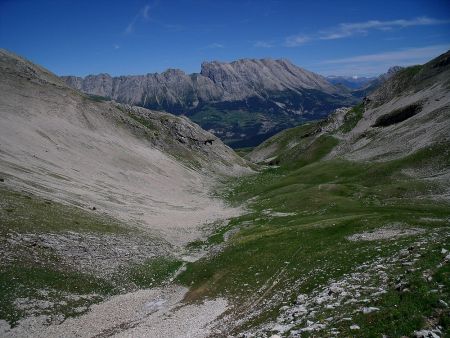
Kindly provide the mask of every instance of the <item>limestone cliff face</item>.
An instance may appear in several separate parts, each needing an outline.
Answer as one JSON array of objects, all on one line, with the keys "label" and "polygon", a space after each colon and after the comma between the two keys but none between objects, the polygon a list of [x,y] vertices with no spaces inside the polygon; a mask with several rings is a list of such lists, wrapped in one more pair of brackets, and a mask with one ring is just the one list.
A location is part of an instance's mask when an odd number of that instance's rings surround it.
[{"label": "limestone cliff face", "polygon": [[156,73],[144,75],[111,77],[107,74],[90,75],[83,78],[71,76],[63,76],[62,79],[70,86],[88,93],[108,97],[126,103],[144,106],[155,103],[163,107],[178,106],[188,109],[195,108],[199,102],[237,101],[252,97],[270,99],[270,93],[286,91],[291,91],[299,93],[303,90],[317,90],[329,94],[342,94],[339,89],[328,82],[324,77],[298,67],[286,60],[257,59],[244,59],[229,63],[215,61],[202,63],[201,72],[189,75],[178,69],[169,69],[160,74]]},{"label": "limestone cliff face", "polygon": [[[234,140],[263,137],[265,133],[272,133],[306,120],[323,117],[339,106],[354,104],[354,100],[347,92],[331,84],[323,77],[296,66],[287,60],[259,59],[243,59],[229,63],[213,61],[202,63],[200,73],[188,74],[178,69],[169,69],[162,73],[112,77],[108,74],[90,75],[84,78],[69,76],[61,77],[69,86],[87,93],[107,97],[122,103],[189,116],[195,122],[225,140],[230,139]],[[236,115],[230,117],[230,112]]]},{"label": "limestone cliff face", "polygon": [[326,79],[319,75],[305,70],[296,66],[284,59],[280,60],[264,59],[259,60],[251,59],[243,59],[231,63],[211,62],[206,62],[202,64],[201,75],[202,75],[212,80],[216,86],[223,89],[223,100],[240,100],[250,97],[254,97],[269,98],[269,94],[275,92],[280,92],[288,90],[299,92],[304,89],[315,89],[329,94],[338,93],[338,89],[329,83]]}]

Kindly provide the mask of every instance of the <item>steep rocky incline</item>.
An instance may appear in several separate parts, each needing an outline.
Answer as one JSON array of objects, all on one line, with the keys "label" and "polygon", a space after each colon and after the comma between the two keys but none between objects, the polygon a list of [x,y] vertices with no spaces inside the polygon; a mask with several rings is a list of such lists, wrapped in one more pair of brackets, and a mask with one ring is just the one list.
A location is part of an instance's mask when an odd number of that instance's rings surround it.
[{"label": "steep rocky incline", "polygon": [[331,152],[330,156],[343,156],[349,159],[362,160],[378,160],[382,161],[406,156],[431,145],[450,143],[450,51],[425,64],[406,68],[399,71],[386,81],[373,93],[365,99],[364,111],[360,119],[350,132],[338,135],[342,140],[339,145]]},{"label": "steep rocky incline", "polygon": [[277,131],[297,124],[302,121],[326,116],[332,109],[355,102],[349,93],[331,84],[323,77],[296,66],[287,60],[257,59],[243,59],[231,63],[219,62],[204,62],[201,67],[201,72],[188,75],[180,70],[170,69],[160,74],[112,77],[108,74],[90,75],[83,78],[71,76],[60,77],[69,85],[86,93],[107,97],[122,103],[186,115],[206,129],[210,129],[214,133],[229,143],[251,139],[263,139]]},{"label": "steep rocky incline", "polygon": [[138,226],[172,243],[186,242],[199,234],[198,225],[237,213],[236,209],[226,209],[219,200],[211,199],[209,193],[218,175],[239,175],[251,171],[246,162],[214,136],[185,118],[93,98],[67,87],[60,79],[44,69],[6,51],[0,50],[0,65],[0,174],[6,186],[15,190],[23,190],[54,201],[89,209],[95,206],[98,212],[107,214],[131,226]]}]

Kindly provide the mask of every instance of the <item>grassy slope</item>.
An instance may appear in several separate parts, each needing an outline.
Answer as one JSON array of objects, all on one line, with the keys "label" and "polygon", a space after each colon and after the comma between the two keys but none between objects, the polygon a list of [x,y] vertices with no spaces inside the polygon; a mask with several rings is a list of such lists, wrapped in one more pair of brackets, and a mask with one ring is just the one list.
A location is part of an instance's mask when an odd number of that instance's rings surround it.
[{"label": "grassy slope", "polygon": [[[230,239],[227,246],[219,254],[188,265],[187,271],[178,277],[180,282],[192,287],[187,299],[192,300],[223,295],[235,300],[235,311],[241,315],[257,310],[263,302],[257,300],[259,295],[266,300],[271,299],[273,307],[267,307],[261,314],[240,326],[238,330],[246,328],[276,317],[280,306],[291,303],[297,293],[307,293],[334,278],[339,278],[367,260],[391,254],[414,240],[414,236],[392,241],[384,241],[379,252],[380,242],[350,242],[344,238],[348,235],[396,223],[432,228],[447,226],[450,210],[448,203],[427,199],[428,194],[441,192],[441,187],[430,182],[416,180],[402,173],[403,168],[420,168],[432,162],[434,166],[448,167],[450,157],[447,145],[435,146],[400,160],[383,163],[352,163],[338,160],[328,161],[316,161],[330,150],[331,139],[319,138],[301,154],[296,155],[295,160],[281,162],[281,167],[268,169],[257,175],[240,179],[230,185],[225,197],[232,203],[239,204],[248,202],[249,214],[234,219],[227,228],[238,227],[242,230]],[[400,310],[389,306],[397,296],[393,290],[384,301],[385,309],[378,315],[356,319],[361,326],[361,335],[366,336],[410,334],[425,324],[421,314],[428,315],[436,306],[437,299],[423,303],[414,317],[407,311],[401,311],[404,300],[399,301]],[[411,295],[410,300],[423,298],[428,290],[419,285]],[[385,322],[385,316],[396,316],[396,320],[404,323],[398,330]],[[421,263],[431,268],[435,262],[432,258]],[[448,276],[448,271],[439,271],[440,276]],[[414,304],[405,302],[405,309]],[[448,299],[448,292],[441,297]],[[432,218],[438,221],[425,221]]]},{"label": "grassy slope", "polygon": [[360,104],[352,108],[345,116],[343,125],[341,127],[341,131],[345,133],[347,133],[351,131],[356,125],[363,116],[364,110],[364,105],[365,104],[361,103]]},{"label": "grassy slope", "polygon": [[316,143],[317,133],[320,129],[320,122],[311,122],[289,129],[285,130],[269,139],[253,150],[257,152],[261,149],[275,147],[276,151],[267,157],[276,158],[269,163],[272,164],[280,164],[299,167],[300,166],[314,161],[319,159],[337,144],[337,139],[324,135]]}]

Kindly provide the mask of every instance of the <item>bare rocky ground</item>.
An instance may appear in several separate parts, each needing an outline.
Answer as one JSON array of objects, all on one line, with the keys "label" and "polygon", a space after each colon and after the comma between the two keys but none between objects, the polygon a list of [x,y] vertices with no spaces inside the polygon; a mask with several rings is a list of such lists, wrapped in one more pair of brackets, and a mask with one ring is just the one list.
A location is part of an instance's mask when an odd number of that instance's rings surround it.
[{"label": "bare rocky ground", "polygon": [[44,316],[30,317],[22,321],[15,329],[10,329],[8,324],[0,321],[0,333],[2,337],[112,337],[193,337],[206,337],[213,333],[211,323],[227,308],[227,302],[223,299],[207,300],[199,304],[184,304],[180,302],[188,289],[177,286],[166,286],[168,287],[143,290],[114,297],[102,303],[92,306],[90,311],[78,317],[68,319],[56,325],[48,325],[48,318]]},{"label": "bare rocky ground", "polygon": [[418,234],[426,232],[425,230],[420,228],[415,228],[401,227],[401,224],[398,225],[390,226],[374,230],[374,231],[367,232],[355,234],[346,238],[351,241],[372,241],[388,239],[392,239],[405,236],[409,236]]}]

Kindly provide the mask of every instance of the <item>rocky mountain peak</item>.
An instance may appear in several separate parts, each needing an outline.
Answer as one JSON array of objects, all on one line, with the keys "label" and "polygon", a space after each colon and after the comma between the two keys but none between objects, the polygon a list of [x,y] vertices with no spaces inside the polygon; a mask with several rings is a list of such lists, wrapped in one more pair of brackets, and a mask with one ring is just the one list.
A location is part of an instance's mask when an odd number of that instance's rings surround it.
[{"label": "rocky mountain peak", "polygon": [[[84,78],[74,77],[62,77],[67,84],[86,93],[108,97],[119,102],[179,114],[187,115],[194,121],[223,138],[237,139],[254,137],[255,133],[259,135],[269,133],[281,123],[279,117],[291,124],[298,120],[303,120],[304,115],[311,119],[326,115],[333,109],[354,102],[350,95],[327,81],[324,77],[296,66],[287,59],[256,59],[248,58],[230,62],[214,61],[202,62],[200,73],[188,74],[178,69],[168,69],[162,73],[128,76],[112,77],[107,74],[92,75]],[[245,117],[236,117],[240,120],[245,119],[252,121],[243,128],[232,122],[226,115],[228,111],[241,111],[240,115],[254,115]],[[213,120],[207,117],[213,111],[219,111],[218,115]]]},{"label": "rocky mountain peak", "polygon": [[387,72],[387,74],[391,75],[396,73],[405,67],[397,66],[393,66],[389,68]]},{"label": "rocky mountain peak", "polygon": [[160,74],[163,76],[168,77],[175,77],[186,76],[186,73],[180,69],[173,68],[169,68]]}]

